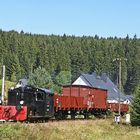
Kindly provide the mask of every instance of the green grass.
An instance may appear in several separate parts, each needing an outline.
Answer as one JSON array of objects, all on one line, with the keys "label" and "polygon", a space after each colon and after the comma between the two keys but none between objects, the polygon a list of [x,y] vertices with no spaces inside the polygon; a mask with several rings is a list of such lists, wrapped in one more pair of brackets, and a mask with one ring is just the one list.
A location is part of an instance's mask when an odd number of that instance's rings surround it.
[{"label": "green grass", "polygon": [[52,122],[44,123],[32,123],[28,124],[24,123],[8,123],[0,124],[0,136],[1,140],[19,140],[69,140],[140,140],[140,129],[136,127],[132,127],[131,125],[126,125],[120,124],[118,125],[113,123],[113,119],[108,119],[104,120],[85,120],[65,121]]},{"label": "green grass", "polygon": [[[7,97],[8,89],[12,87],[13,86],[15,86],[15,83],[10,81],[6,81],[5,79],[5,97]],[[2,84],[2,80],[0,80],[0,97],[1,95]]]}]

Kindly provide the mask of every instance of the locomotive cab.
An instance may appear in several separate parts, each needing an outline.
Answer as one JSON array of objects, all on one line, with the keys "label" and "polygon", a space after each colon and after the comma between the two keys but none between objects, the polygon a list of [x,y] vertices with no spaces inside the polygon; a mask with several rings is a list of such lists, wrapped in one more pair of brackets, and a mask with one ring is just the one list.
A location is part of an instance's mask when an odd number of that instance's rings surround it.
[{"label": "locomotive cab", "polygon": [[38,118],[43,119],[53,117],[54,113],[53,98],[54,95],[50,90],[41,88],[37,88],[30,86],[26,86],[24,87],[19,87],[14,89],[10,89],[8,92],[8,105],[11,106],[16,106],[17,111],[21,109],[22,106],[27,106],[27,118],[29,119],[33,119]]}]

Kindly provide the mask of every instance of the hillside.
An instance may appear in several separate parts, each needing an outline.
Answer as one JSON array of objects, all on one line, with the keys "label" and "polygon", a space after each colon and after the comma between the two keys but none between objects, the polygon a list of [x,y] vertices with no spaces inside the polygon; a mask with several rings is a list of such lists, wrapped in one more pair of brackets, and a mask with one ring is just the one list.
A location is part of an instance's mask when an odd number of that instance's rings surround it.
[{"label": "hillside", "polygon": [[[5,81],[5,95],[7,98],[8,89],[12,87],[13,86],[15,86],[15,82],[7,81]],[[2,80],[0,80],[0,95],[1,97],[2,85]]]},{"label": "hillside", "polygon": [[122,88],[126,94],[132,94],[134,88],[140,81],[140,60],[139,62],[140,54],[140,39],[138,39],[136,35],[131,39],[127,34],[126,38],[120,38],[114,37],[106,38],[102,38],[96,35],[94,37],[86,36],[79,37],[73,36],[68,36],[64,34],[63,36],[49,35],[41,35],[25,33],[22,31],[19,33],[15,31],[11,31],[7,32],[0,30],[0,67],[3,63],[6,67],[6,79],[12,81],[17,81],[22,78],[28,77],[39,67],[44,68],[51,76],[53,84],[57,85],[61,84],[56,82],[56,78],[61,71],[68,71],[72,76],[71,81],[75,80],[79,75],[81,73],[86,72],[91,72],[95,71],[98,73],[103,73],[103,72],[107,73],[112,80],[117,84],[118,68],[118,63],[112,61],[116,58],[122,58],[122,60],[127,59],[127,61],[122,61]]},{"label": "hillside", "polygon": [[0,132],[1,140],[8,140],[15,139],[26,140],[24,139],[33,140],[129,140],[139,140],[140,138],[140,129],[136,127],[134,127],[127,125],[122,125],[124,124],[117,125],[113,123],[113,119],[105,120],[85,120],[65,121],[52,122],[44,123],[34,123],[30,124],[22,123],[8,123],[0,124]]}]

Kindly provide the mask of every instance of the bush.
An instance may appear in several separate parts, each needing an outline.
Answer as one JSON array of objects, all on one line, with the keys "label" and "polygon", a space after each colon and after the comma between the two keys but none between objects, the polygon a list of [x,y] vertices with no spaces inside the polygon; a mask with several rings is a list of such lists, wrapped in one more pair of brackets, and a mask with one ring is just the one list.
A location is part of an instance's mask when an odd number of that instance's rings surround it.
[{"label": "bush", "polygon": [[135,88],[134,93],[135,95],[134,100],[132,105],[131,118],[131,124],[134,126],[140,126],[140,85],[139,85]]}]

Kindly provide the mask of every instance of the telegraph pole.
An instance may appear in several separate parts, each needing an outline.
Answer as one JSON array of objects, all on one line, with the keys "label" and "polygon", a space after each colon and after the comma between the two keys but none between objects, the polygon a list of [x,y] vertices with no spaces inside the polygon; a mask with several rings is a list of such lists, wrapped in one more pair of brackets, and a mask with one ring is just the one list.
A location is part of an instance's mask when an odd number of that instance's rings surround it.
[{"label": "telegraph pole", "polygon": [[[122,90],[121,85],[122,87],[121,81],[121,77],[122,65],[122,61],[125,60],[126,61],[128,59],[124,58],[117,58],[112,61],[118,61],[119,63],[119,89],[121,93],[121,88]],[[118,111],[119,117],[121,114],[121,108],[120,107],[121,97],[119,92],[119,97],[118,97],[119,99],[118,103],[119,101],[119,106]]]},{"label": "telegraph pole", "polygon": [[[122,67],[121,69],[121,63],[122,59],[120,57],[119,62],[119,89],[121,93],[121,71]],[[119,95],[119,113],[118,111],[120,117],[121,112],[120,103],[121,101],[120,100],[121,96],[120,98],[120,92]]]},{"label": "telegraph pole", "polygon": [[1,99],[2,101],[2,105],[4,102],[4,87],[5,75],[5,65],[3,65],[3,71],[2,84],[2,95]]}]

